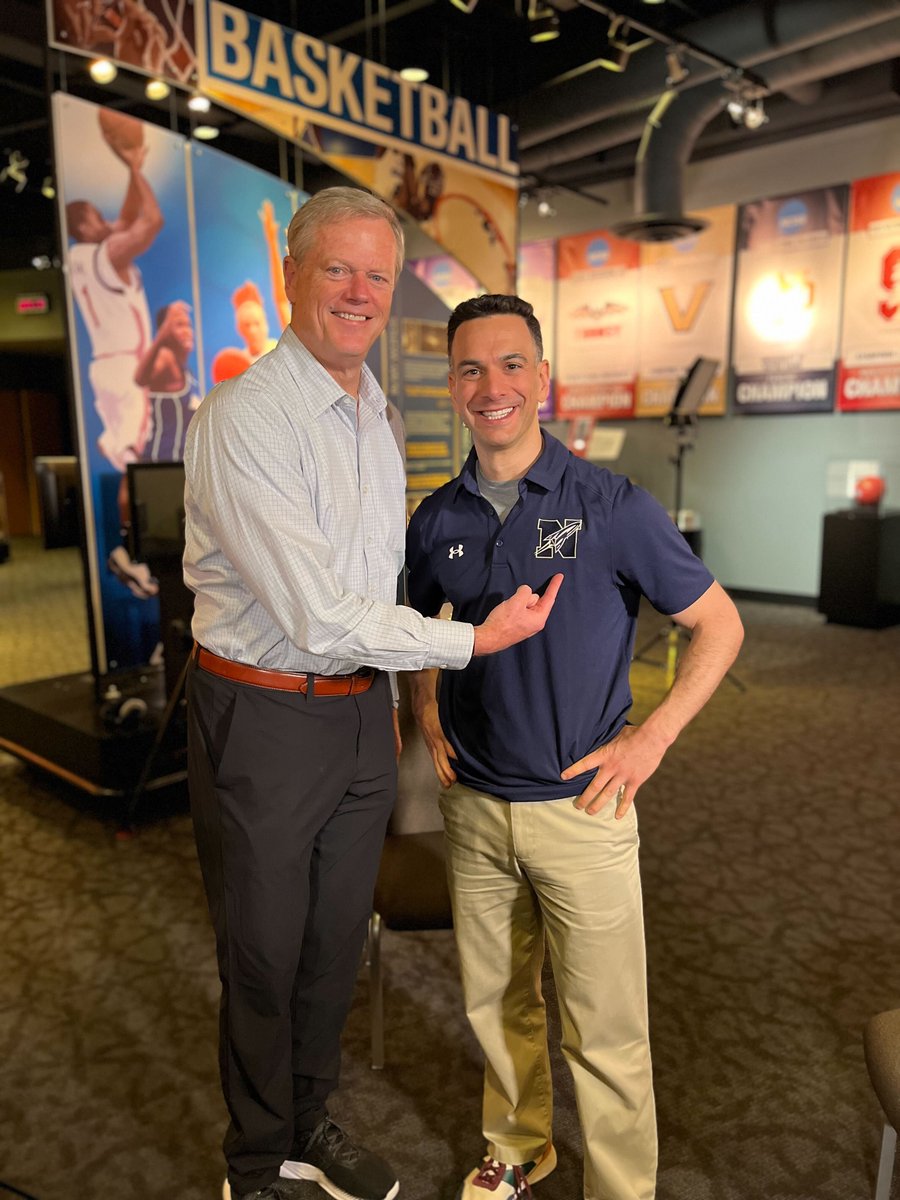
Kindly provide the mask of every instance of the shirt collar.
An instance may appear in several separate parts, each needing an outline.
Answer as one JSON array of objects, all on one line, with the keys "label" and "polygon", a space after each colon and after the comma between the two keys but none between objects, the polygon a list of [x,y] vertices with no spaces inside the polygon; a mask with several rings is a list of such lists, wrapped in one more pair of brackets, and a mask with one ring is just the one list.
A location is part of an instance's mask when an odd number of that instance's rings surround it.
[{"label": "shirt collar", "polygon": [[[543,451],[524,475],[525,479],[537,485],[547,492],[554,490],[559,483],[565,470],[569,457],[569,451],[563,444],[542,428]],[[461,487],[475,495],[480,495],[476,474],[477,455],[473,446],[460,473],[454,482],[454,499]]]},{"label": "shirt collar", "polygon": [[[306,395],[309,411],[314,416],[320,415],[346,397],[355,404],[357,400],[348,394],[300,340],[289,324],[284,330],[278,344],[287,354],[289,369],[296,382],[306,389],[311,382],[315,384],[314,390]],[[359,402],[376,414],[386,409],[386,399],[369,366],[364,363],[361,372]]]}]

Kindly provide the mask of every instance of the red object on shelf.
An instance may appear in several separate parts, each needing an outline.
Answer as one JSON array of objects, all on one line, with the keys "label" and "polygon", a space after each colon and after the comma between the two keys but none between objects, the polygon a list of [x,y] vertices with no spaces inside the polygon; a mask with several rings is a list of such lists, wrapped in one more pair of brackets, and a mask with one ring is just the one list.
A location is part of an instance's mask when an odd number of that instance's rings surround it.
[{"label": "red object on shelf", "polygon": [[886,489],[884,479],[879,476],[870,475],[860,477],[855,483],[855,497],[857,504],[864,506],[877,506],[883,497]]}]

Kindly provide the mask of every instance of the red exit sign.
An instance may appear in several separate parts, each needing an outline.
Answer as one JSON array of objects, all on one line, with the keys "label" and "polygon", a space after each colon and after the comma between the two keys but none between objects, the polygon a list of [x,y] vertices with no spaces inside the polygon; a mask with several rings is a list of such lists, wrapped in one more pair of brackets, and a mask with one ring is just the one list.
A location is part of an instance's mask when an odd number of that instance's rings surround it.
[{"label": "red exit sign", "polygon": [[48,294],[34,293],[16,295],[15,300],[15,310],[17,315],[25,316],[32,315],[44,315],[50,311],[50,298]]}]

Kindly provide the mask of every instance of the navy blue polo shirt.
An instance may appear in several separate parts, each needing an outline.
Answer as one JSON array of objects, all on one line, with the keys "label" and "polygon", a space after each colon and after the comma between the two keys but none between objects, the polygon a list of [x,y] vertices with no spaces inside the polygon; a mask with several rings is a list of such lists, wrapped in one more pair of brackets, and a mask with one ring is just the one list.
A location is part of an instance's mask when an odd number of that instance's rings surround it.
[{"label": "navy blue polo shirt", "polygon": [[407,541],[409,603],[424,615],[434,616],[448,600],[456,619],[480,625],[492,608],[523,583],[538,591],[560,571],[566,577],[543,632],[500,653],[474,658],[464,670],[443,672],[439,700],[442,729],[459,756],[454,766],[460,783],[510,801],[537,801],[579,795],[594,772],[563,782],[559,774],[579,758],[609,741],[624,726],[632,701],[628,679],[641,595],[664,615],[687,609],[714,581],[659,503],[629,480],[572,455],[561,443],[544,432],[544,450],[519,484],[519,499],[502,524],[477,487],[474,450],[459,476],[422,502],[410,520]]}]

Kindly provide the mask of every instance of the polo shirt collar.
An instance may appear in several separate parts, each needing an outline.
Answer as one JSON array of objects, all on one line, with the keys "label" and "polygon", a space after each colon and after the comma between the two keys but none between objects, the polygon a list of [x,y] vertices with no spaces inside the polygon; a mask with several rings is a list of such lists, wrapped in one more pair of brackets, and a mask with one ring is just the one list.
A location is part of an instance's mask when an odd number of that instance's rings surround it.
[{"label": "polo shirt collar", "polygon": [[[289,324],[284,330],[278,344],[287,354],[291,373],[299,385],[308,391],[306,397],[309,411],[312,416],[318,416],[345,398],[355,404],[356,400],[348,394],[300,340]],[[386,399],[368,365],[364,363],[361,372],[359,402],[376,414],[386,409]]]},{"label": "polo shirt collar", "polygon": [[[524,478],[548,492],[553,491],[558,485],[562,477],[569,459],[569,451],[563,444],[542,428],[543,451],[525,474]],[[462,487],[474,495],[480,495],[476,473],[477,456],[473,446],[460,473],[454,483],[454,499]]]}]

